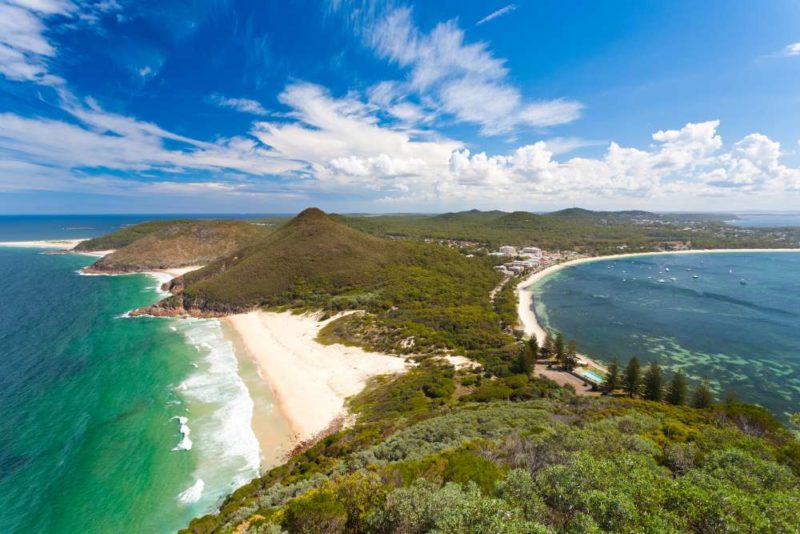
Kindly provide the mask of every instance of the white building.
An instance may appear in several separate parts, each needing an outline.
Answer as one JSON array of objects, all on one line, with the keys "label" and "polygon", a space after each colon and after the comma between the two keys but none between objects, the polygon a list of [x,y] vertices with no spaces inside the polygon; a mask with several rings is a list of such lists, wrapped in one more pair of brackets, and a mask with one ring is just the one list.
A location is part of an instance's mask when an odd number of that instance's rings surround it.
[{"label": "white building", "polygon": [[536,247],[525,247],[521,250],[520,255],[531,258],[541,258],[542,252],[540,248]]},{"label": "white building", "polygon": [[501,246],[499,249],[500,253],[501,253],[506,256],[515,256],[517,255],[517,251],[515,247],[511,246]]}]

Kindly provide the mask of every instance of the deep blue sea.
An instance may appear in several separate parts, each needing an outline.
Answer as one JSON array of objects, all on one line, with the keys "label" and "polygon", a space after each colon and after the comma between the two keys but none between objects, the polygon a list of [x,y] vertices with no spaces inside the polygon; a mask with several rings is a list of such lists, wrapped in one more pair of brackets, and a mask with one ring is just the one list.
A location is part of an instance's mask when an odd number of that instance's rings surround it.
[{"label": "deep blue sea", "polygon": [[576,340],[580,351],[605,362],[617,357],[624,365],[634,354],[645,362],[656,361],[670,371],[681,369],[695,382],[707,376],[719,396],[733,388],[739,399],[763,405],[782,417],[800,410],[800,252],[763,253],[674,254],[599,261],[565,268],[542,280],[534,287],[536,314],[550,327]]},{"label": "deep blue sea", "polygon": [[[125,317],[127,311],[159,300],[158,281],[149,275],[82,276],[77,271],[94,260],[88,256],[44,254],[42,250],[0,247],[0,529],[2,533],[41,533],[173,532],[195,517],[213,509],[230,490],[259,474],[260,447],[251,425],[256,397],[262,410],[272,399],[251,394],[247,381],[257,375],[253,365],[240,359],[218,320],[186,320]],[[0,217],[0,241],[88,237],[153,217],[144,216],[95,216],[87,217]]]}]

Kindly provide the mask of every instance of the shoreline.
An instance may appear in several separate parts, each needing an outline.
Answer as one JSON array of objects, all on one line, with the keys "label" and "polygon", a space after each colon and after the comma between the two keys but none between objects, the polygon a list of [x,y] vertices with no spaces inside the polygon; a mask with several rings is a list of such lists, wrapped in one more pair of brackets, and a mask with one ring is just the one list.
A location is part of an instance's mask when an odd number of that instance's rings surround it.
[{"label": "shoreline", "polygon": [[[649,256],[670,255],[701,254],[760,253],[800,253],[800,248],[786,249],[756,249],[749,248],[745,249],[706,249],[671,251],[625,253],[601,256],[593,256],[578,258],[549,266],[528,276],[516,285],[517,303],[517,314],[525,335],[529,337],[535,335],[540,345],[544,343],[547,333],[545,329],[539,321],[534,310],[534,300],[532,287],[546,277],[555,273],[565,268],[587,263]],[[579,358],[606,372],[605,366],[580,353]]]},{"label": "shoreline", "polygon": [[249,357],[257,367],[260,376],[273,393],[275,405],[288,423],[292,448],[303,445],[346,420],[346,399],[363,390],[368,380],[374,376],[404,372],[409,364],[402,358],[337,344],[324,345],[316,341],[318,331],[339,316],[322,321],[311,315],[294,315],[290,312],[253,311],[248,313],[229,316],[222,319],[237,335]]},{"label": "shoreline", "polygon": [[81,239],[59,239],[39,240],[17,241],[8,241],[0,242],[0,247],[17,248],[37,248],[58,249],[62,249],[67,252],[79,252],[71,250],[80,243],[87,240],[87,238]]}]

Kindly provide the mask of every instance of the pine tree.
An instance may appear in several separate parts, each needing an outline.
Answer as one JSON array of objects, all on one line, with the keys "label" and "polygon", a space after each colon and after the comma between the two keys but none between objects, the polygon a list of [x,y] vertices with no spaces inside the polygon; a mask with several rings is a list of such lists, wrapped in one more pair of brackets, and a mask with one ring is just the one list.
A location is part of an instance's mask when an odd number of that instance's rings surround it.
[{"label": "pine tree", "polygon": [[603,384],[603,390],[607,393],[611,393],[615,390],[621,388],[621,380],[618,359],[615,357],[608,369],[608,372]]},{"label": "pine tree", "polygon": [[535,334],[529,338],[527,343],[534,358],[534,362],[540,353],[540,348],[538,344],[538,341]]},{"label": "pine tree", "polygon": [[566,353],[564,336],[560,333],[557,333],[555,339],[554,346],[555,344],[555,354],[556,360],[564,366],[565,357]]},{"label": "pine tree", "polygon": [[544,345],[540,348],[540,352],[541,358],[546,360],[551,358],[553,356],[554,352],[555,343],[553,338],[549,332],[546,335]]},{"label": "pine tree", "polygon": [[696,387],[693,393],[691,403],[692,407],[704,409],[713,406],[714,402],[713,395],[708,384],[708,380],[706,378],[701,384]]},{"label": "pine tree", "polygon": [[687,384],[685,376],[681,371],[677,371],[673,376],[668,387],[666,398],[666,400],[669,404],[676,405],[682,405],[686,403],[687,397]]},{"label": "pine tree", "polygon": [[656,363],[652,363],[648,368],[644,378],[644,398],[653,401],[661,401],[663,398],[663,390],[664,388],[662,372],[660,366]]},{"label": "pine tree", "polygon": [[642,384],[640,364],[638,358],[634,356],[629,362],[626,368],[623,380],[623,387],[630,397],[634,397],[640,393]]},{"label": "pine tree", "polygon": [[535,362],[535,356],[531,349],[530,345],[526,343],[520,349],[517,364],[517,371],[521,374],[523,374],[529,377],[533,374]]},{"label": "pine tree", "polygon": [[566,352],[564,358],[563,366],[566,370],[571,371],[577,366],[577,346],[575,340],[570,340],[567,345]]}]

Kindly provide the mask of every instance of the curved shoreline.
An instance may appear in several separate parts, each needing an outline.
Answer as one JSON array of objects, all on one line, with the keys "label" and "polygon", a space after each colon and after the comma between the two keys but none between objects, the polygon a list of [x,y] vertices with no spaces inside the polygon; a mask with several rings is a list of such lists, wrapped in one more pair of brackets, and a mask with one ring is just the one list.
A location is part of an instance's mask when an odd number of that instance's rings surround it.
[{"label": "curved shoreline", "polygon": [[[518,318],[523,327],[525,336],[535,336],[540,345],[544,343],[547,332],[539,321],[533,308],[534,302],[532,287],[542,279],[565,268],[587,263],[648,256],[698,254],[752,253],[800,253],[800,248],[784,249],[705,249],[674,251],[627,253],[602,256],[595,256],[585,257],[554,264],[532,274],[517,284],[516,288],[518,308]],[[581,354],[582,358],[602,369],[603,366]]]}]

